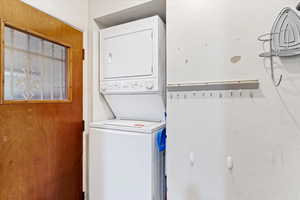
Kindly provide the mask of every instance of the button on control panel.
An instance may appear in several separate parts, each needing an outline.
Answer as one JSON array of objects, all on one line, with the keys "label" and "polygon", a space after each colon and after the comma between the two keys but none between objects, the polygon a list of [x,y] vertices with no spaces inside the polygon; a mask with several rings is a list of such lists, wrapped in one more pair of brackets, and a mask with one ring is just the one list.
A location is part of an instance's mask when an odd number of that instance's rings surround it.
[{"label": "button on control panel", "polygon": [[152,90],[154,86],[154,83],[151,81],[147,81],[145,85],[146,85],[146,89],[148,90]]}]

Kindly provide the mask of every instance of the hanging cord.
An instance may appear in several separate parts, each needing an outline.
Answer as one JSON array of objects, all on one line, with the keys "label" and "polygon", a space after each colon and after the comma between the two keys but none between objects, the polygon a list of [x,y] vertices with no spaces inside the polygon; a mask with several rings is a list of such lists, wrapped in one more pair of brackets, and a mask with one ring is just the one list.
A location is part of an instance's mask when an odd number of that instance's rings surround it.
[{"label": "hanging cord", "polygon": [[285,102],[279,91],[279,90],[276,86],[275,88],[276,92],[278,95],[280,99],[280,101],[284,107],[290,117],[294,123],[298,131],[300,132],[300,125],[296,118],[295,118],[293,114],[286,103]]},{"label": "hanging cord", "polygon": [[[300,124],[294,116],[293,114],[286,103],[285,103],[284,99],[280,93],[279,88],[277,87],[275,87],[275,90],[278,96],[280,101],[284,108],[287,112],[289,116],[292,120],[296,127],[299,132],[300,132]],[[265,61],[264,63],[265,69],[267,69]],[[264,59],[266,59],[265,57]]]}]

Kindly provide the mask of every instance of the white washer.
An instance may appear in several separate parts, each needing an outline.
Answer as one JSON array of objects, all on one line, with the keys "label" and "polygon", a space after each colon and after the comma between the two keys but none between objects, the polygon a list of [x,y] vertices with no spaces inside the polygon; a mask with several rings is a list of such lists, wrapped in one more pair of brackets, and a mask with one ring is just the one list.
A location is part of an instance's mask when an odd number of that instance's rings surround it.
[{"label": "white washer", "polygon": [[137,121],[117,120],[109,120],[91,124],[89,143],[89,200],[118,200],[122,199],[127,200],[163,200],[164,193],[163,189],[164,179],[164,165],[163,152],[159,152],[157,146],[156,141],[157,133],[165,127],[165,123]]}]

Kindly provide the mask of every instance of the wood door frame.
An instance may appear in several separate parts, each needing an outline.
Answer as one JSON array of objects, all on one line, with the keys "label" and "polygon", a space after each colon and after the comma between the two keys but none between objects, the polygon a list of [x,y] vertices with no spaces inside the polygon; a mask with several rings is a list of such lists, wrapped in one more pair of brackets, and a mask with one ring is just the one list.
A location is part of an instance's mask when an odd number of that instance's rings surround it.
[{"label": "wood door frame", "polygon": [[[59,40],[52,38],[41,33],[39,33],[29,29],[22,26],[19,26],[2,19],[0,19],[0,43],[1,41],[0,48],[0,104],[13,104],[18,103],[16,104],[33,103],[72,103],[72,66],[72,53],[73,47],[69,44]],[[5,85],[4,87],[5,81],[5,34],[4,36],[5,28],[6,26],[27,34],[29,34],[56,44],[64,46],[67,50],[67,59],[66,63],[67,69],[67,98],[63,100],[5,100],[4,95]]]}]

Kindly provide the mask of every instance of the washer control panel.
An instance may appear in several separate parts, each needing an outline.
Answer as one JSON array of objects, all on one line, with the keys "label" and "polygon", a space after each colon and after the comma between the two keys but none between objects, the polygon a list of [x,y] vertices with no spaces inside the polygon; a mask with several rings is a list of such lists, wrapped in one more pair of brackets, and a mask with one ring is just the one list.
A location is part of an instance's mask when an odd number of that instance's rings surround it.
[{"label": "washer control panel", "polygon": [[105,81],[101,82],[100,89],[101,87],[101,92],[105,94],[112,93],[132,93],[151,92],[155,92],[159,90],[159,85],[158,87],[157,79],[141,79],[139,80],[122,80],[118,81],[114,80],[110,81]]}]

